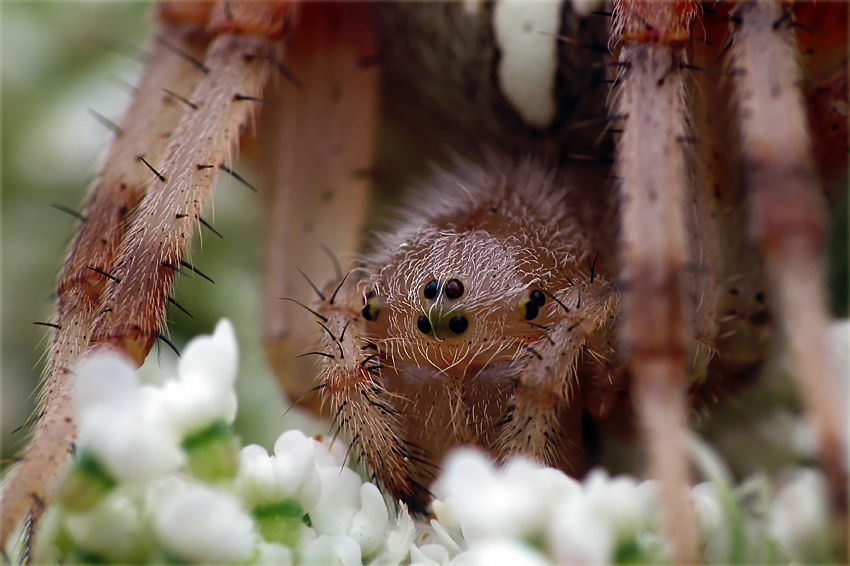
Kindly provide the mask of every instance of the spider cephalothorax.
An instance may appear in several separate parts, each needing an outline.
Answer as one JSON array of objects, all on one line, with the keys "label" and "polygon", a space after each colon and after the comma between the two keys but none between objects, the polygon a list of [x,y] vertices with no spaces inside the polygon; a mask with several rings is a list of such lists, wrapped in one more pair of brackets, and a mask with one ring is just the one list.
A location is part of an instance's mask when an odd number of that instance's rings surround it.
[{"label": "spider cephalothorax", "polygon": [[[617,294],[609,279],[588,258],[588,251],[606,246],[602,241],[589,242],[589,234],[597,233],[572,210],[569,188],[555,184],[554,176],[532,162],[510,165],[504,160],[485,169],[466,164],[456,165],[457,175],[439,171],[397,222],[398,230],[378,238],[377,250],[365,258],[359,285],[346,279],[342,288],[317,309],[327,321],[325,355],[321,358],[328,399],[343,428],[350,428],[348,412],[363,414],[372,411],[397,445],[396,451],[381,450],[382,442],[370,437],[384,428],[369,426],[356,430],[356,444],[381,479],[394,476],[385,470],[399,469],[399,483],[390,482],[390,488],[416,510],[426,507],[420,489],[410,494],[411,485],[426,484],[447,450],[460,444],[479,445],[504,458],[520,452],[562,465],[575,472],[585,468],[579,452],[565,458],[565,446],[578,446],[581,432],[574,419],[581,414],[582,402],[575,394],[582,380],[617,381],[613,337]],[[354,393],[364,378],[360,368],[366,368],[372,388],[361,401]]]}]

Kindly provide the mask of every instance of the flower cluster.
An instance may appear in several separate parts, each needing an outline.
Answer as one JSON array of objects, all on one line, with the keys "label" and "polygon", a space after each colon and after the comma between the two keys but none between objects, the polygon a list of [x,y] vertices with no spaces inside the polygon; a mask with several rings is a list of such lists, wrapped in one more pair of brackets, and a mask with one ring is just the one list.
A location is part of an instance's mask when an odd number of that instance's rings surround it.
[{"label": "flower cluster", "polygon": [[[412,563],[421,566],[453,564],[512,565],[646,563],[670,562],[670,546],[661,531],[657,486],[654,481],[640,481],[628,476],[610,477],[603,469],[592,470],[581,483],[556,470],[519,458],[499,469],[484,455],[470,449],[451,454],[433,490],[438,498],[431,504],[437,518],[419,539],[422,544],[411,549]],[[808,469],[791,470],[777,491],[766,476],[754,477],[738,486],[733,486],[724,465],[712,450],[694,439],[691,444],[694,458],[703,475],[710,480],[691,488],[691,498],[700,528],[702,559],[709,563],[773,563],[794,560],[806,563],[827,562],[836,556],[833,535],[829,527],[826,487],[821,473]]]},{"label": "flower cluster", "polygon": [[[34,558],[37,562],[205,562],[360,565],[364,564],[433,566],[450,564],[515,565],[658,562],[669,561],[670,548],[661,531],[656,483],[594,470],[582,482],[522,458],[498,468],[482,453],[464,449],[451,454],[434,486],[433,518],[416,524],[403,506],[388,502],[376,487],[345,465],[346,451],[343,443],[309,438],[299,431],[283,432],[270,452],[256,444],[241,448],[231,427],[236,413],[237,346],[232,325],[223,320],[212,335],[192,340],[177,368],[177,376],[157,386],[141,385],[129,364],[111,353],[94,356],[79,367],[74,399],[79,427],[76,454],[59,488],[58,504],[48,508],[35,541]],[[809,469],[788,470],[778,490],[765,474],[735,486],[723,461],[707,446],[693,439],[692,456],[705,481],[690,490],[699,523],[704,561],[711,563],[827,561],[835,557],[823,476]]]},{"label": "flower cluster", "polygon": [[74,400],[79,426],[75,457],[59,489],[59,504],[48,509],[34,545],[36,562],[206,562],[332,564],[359,565],[365,563],[397,564],[406,557],[416,530],[407,511],[392,512],[375,485],[365,482],[352,470],[344,466],[345,454],[342,444],[308,438],[298,430],[284,433],[276,442],[273,456],[255,444],[240,449],[231,426],[236,414],[235,382],[238,351],[232,324],[222,320],[212,336],[199,337],[189,344],[177,368],[177,376],[158,387],[140,384],[132,367],[116,354],[97,354],[82,364],[76,373]]}]

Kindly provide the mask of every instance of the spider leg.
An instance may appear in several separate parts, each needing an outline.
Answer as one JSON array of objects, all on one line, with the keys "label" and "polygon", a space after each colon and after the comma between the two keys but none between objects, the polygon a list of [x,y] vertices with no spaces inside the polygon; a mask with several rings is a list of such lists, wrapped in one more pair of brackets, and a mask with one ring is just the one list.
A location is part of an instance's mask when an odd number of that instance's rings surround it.
[{"label": "spider leg", "polygon": [[402,501],[415,513],[423,513],[431,497],[424,482],[431,478],[423,478],[420,450],[403,439],[401,432],[401,413],[397,397],[386,390],[381,382],[381,370],[380,357],[362,348],[365,341],[359,329],[360,320],[355,311],[344,307],[350,295],[343,290],[344,299],[335,304],[325,303],[317,309],[328,321],[323,323],[322,344],[326,355],[319,358],[321,390],[329,401],[334,427],[346,434],[354,449],[358,450],[370,468],[393,495]]},{"label": "spider leg", "polygon": [[731,51],[743,150],[749,186],[753,237],[758,241],[765,254],[767,271],[776,291],[781,326],[807,413],[811,423],[831,491],[833,505],[843,532],[846,537],[848,498],[846,430],[836,400],[834,368],[830,366],[826,345],[828,318],[825,287],[824,248],[826,227],[824,203],[819,190],[811,153],[811,141],[803,97],[800,89],[801,75],[798,49],[791,24],[793,19],[777,1],[756,1],[737,6],[734,14],[737,27]]},{"label": "spider leg", "polygon": [[[278,6],[191,4],[172,3],[159,6],[160,27],[144,75],[85,208],[82,222],[59,280],[55,334],[45,372],[39,412],[44,415],[35,426],[34,439],[4,489],[0,525],[0,546],[5,546],[9,536],[35,500],[47,504],[51,500],[50,485],[71,450],[75,431],[71,404],[72,372],[83,356],[98,347],[113,347],[141,364],[160,332],[165,305],[177,272],[173,266],[179,266],[219,168],[238,139],[240,125],[247,121],[257,103],[237,96],[260,96],[270,67],[268,59],[280,55],[277,35],[288,9]],[[182,103],[167,92],[180,93],[193,105]]]},{"label": "spider leg", "polygon": [[265,215],[265,243],[266,247],[264,340],[268,357],[283,389],[291,399],[302,399],[298,404],[318,412],[318,395],[307,394],[315,384],[315,368],[309,360],[291,361],[294,355],[311,346],[311,335],[297,330],[308,323],[303,310],[293,303],[280,302],[279,297],[294,298],[307,305],[314,296],[297,276],[297,267],[321,283],[334,277],[333,264],[320,250],[324,245],[347,262],[356,247],[369,201],[370,175],[378,90],[378,72],[371,6],[349,3],[319,4],[311,1],[302,7],[298,32],[287,42],[286,68],[298,81],[280,80],[267,98],[287,101],[283,104],[276,104],[264,111],[261,138],[265,140],[263,170],[268,171],[270,191],[263,194]]},{"label": "spider leg", "polygon": [[505,460],[517,455],[526,455],[553,466],[560,455],[556,440],[562,433],[559,419],[560,413],[575,397],[574,393],[578,386],[576,371],[579,357],[591,336],[611,327],[616,306],[616,295],[610,283],[598,280],[592,283],[574,285],[557,301],[567,316],[554,324],[548,334],[530,345],[523,359],[514,394],[508,406],[498,442],[500,459]]},{"label": "spider leg", "polygon": [[696,560],[696,532],[693,510],[689,502],[689,470],[686,444],[687,408],[683,387],[686,370],[686,354],[693,340],[685,298],[686,283],[684,269],[687,256],[686,213],[689,180],[683,140],[689,136],[684,77],[682,66],[686,61],[683,48],[695,7],[690,2],[621,2],[616,5],[614,37],[619,40],[619,64],[622,71],[611,113],[627,117],[617,148],[617,173],[620,179],[622,311],[621,339],[628,354],[634,379],[634,402],[649,454],[650,472],[660,483],[664,528],[673,545],[673,561],[688,564]]},{"label": "spider leg", "polygon": [[190,72],[191,65],[183,59],[174,56],[165,45],[177,46],[186,53],[203,56],[180,27],[163,24],[159,31],[159,40],[152,43],[146,69],[133,100],[84,209],[82,221],[59,279],[57,294],[56,323],[58,327],[51,345],[49,360],[44,373],[45,385],[41,392],[40,411],[45,415],[37,421],[33,440],[20,465],[4,491],[2,523],[0,541],[6,541],[11,531],[30,505],[30,493],[43,497],[46,484],[64,462],[64,457],[71,449],[75,428],[71,415],[70,373],[87,348],[98,301],[108,280],[107,276],[119,246],[125,235],[130,212],[137,207],[144,194],[143,186],[151,172],[135,166],[136,155],[145,154],[157,161],[164,151],[164,145],[153,139],[158,133],[170,131],[176,126],[180,113],[173,105],[163,104],[161,90],[165,85],[182,90],[197,76]]},{"label": "spider leg", "polygon": [[[149,181],[145,196],[133,215],[134,219],[110,271],[113,278],[107,282],[101,309],[96,319],[91,340],[93,346],[108,344],[128,353],[138,363],[142,362],[160,329],[165,302],[176,275],[175,266],[179,266],[190,242],[204,202],[210,193],[221,166],[230,160],[242,126],[247,125],[257,108],[274,61],[281,57],[280,45],[252,30],[241,33],[223,33],[212,39],[203,63],[202,74],[188,98],[196,102],[197,108],[186,108],[179,124],[172,135],[164,157],[156,164],[149,162],[155,174]],[[220,18],[234,18],[233,8],[228,8]],[[206,140],[206,144],[196,145],[196,140]],[[239,25],[228,19],[225,25]]]}]

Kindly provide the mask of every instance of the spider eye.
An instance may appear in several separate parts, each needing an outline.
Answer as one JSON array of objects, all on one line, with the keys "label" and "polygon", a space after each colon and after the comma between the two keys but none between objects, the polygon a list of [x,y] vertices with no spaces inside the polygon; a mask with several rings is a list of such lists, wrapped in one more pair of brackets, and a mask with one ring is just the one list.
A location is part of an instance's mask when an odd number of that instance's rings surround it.
[{"label": "spider eye", "polygon": [[439,289],[439,283],[436,279],[431,281],[424,286],[423,293],[426,299],[432,299],[436,297],[438,293]]},{"label": "spider eye", "polygon": [[456,299],[462,296],[464,292],[464,288],[463,284],[460,280],[456,279],[450,279],[445,286],[445,295],[450,299]]},{"label": "spider eye", "polygon": [[460,315],[456,315],[450,319],[448,324],[449,328],[452,332],[456,334],[460,334],[464,332],[468,325],[468,321],[465,317]]},{"label": "spider eye", "polygon": [[361,312],[363,318],[369,321],[375,321],[380,310],[378,298],[374,293],[369,293],[366,298],[366,303]]},{"label": "spider eye", "polygon": [[534,320],[539,314],[540,308],[545,304],[546,298],[543,292],[539,290],[533,290],[527,295],[521,298],[517,305],[517,310],[527,320]]},{"label": "spider eye", "polygon": [[426,335],[430,333],[432,328],[429,320],[426,315],[421,315],[417,321],[417,327],[419,331]]}]

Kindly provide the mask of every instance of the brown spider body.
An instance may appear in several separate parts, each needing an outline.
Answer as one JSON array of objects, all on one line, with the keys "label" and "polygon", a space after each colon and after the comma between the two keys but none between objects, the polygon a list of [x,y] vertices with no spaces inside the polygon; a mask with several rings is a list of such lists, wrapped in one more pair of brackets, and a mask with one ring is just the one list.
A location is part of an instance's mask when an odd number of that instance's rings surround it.
[{"label": "brown spider body", "polygon": [[[842,523],[846,514],[845,438],[837,417],[824,347],[826,319],[822,259],[824,212],[817,177],[833,193],[846,182],[847,5],[793,5],[764,0],[736,4],[621,0],[608,14],[592,15],[551,3],[533,17],[520,2],[392,5],[266,3],[163,4],[148,68],[91,195],[59,284],[55,335],[33,444],[5,490],[0,539],[4,542],[28,508],[35,522],[74,437],[69,376],[83,355],[100,348],[116,348],[141,363],[162,329],[164,307],[186,255],[214,180],[267,98],[276,102],[259,121],[271,191],[264,191],[269,212],[266,347],[275,366],[305,349],[294,335],[297,307],[279,297],[312,300],[293,274],[297,265],[313,277],[332,278],[315,249],[326,243],[336,252],[355,251],[371,177],[378,171],[393,186],[408,182],[398,171],[433,160],[442,167],[414,196],[396,228],[379,239],[356,271],[330,282],[316,310],[325,328],[319,380],[303,379],[303,371],[280,370],[282,386],[295,399],[319,387],[339,425],[391,493],[420,510],[427,504],[427,486],[444,452],[459,443],[479,445],[501,458],[523,453],[579,474],[590,462],[583,450],[582,427],[636,419],[647,443],[650,472],[661,480],[666,519],[677,561],[693,561],[695,534],[685,488],[689,474],[685,445],[688,405],[702,407],[751,378],[764,358],[775,327],[792,358]],[[386,142],[373,163],[373,141],[379,113]],[[528,42],[542,45],[539,57],[523,50]]]},{"label": "brown spider body", "polygon": [[[530,454],[579,473],[584,467],[580,446],[582,394],[589,378],[614,389],[622,376],[613,352],[616,291],[610,280],[596,271],[587,252],[601,245],[590,214],[577,214],[569,193],[549,175],[527,162],[503,173],[495,162],[487,170],[467,165],[460,175],[438,174],[430,187],[417,192],[417,204],[404,215],[398,232],[384,237],[375,252],[367,256],[357,284],[344,285],[331,301],[317,308],[328,323],[322,367],[326,395],[340,427],[358,438],[357,445],[388,487],[414,509],[424,510],[425,491],[446,450],[461,444],[480,446],[498,455]],[[389,421],[385,437],[369,438],[369,419]]]}]

